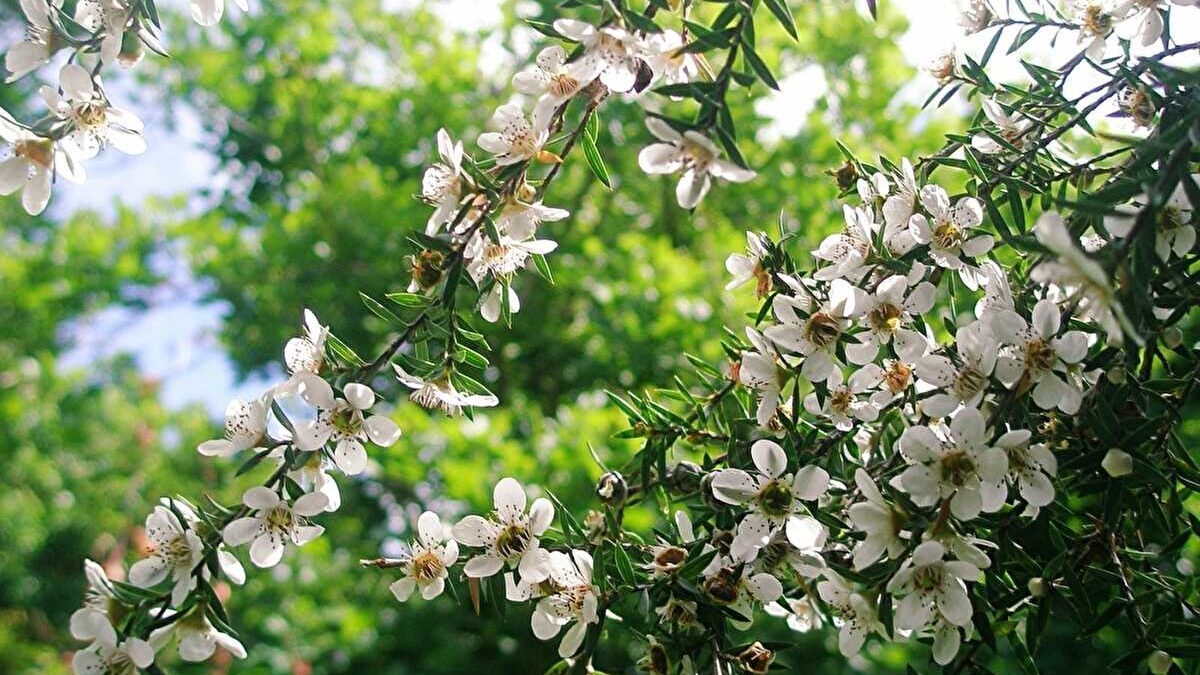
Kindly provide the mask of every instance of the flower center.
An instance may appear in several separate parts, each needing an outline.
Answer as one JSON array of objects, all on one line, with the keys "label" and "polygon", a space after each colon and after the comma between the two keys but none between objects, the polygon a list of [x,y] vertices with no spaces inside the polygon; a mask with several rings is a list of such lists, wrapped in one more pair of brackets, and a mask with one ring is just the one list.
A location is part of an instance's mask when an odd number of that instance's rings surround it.
[{"label": "flower center", "polygon": [[1050,370],[1056,359],[1055,349],[1042,339],[1035,339],[1026,344],[1025,355],[1025,361],[1026,369],[1032,372],[1045,372]]},{"label": "flower center", "polygon": [[511,524],[504,527],[497,536],[495,544],[495,550],[499,557],[506,559],[518,557],[524,553],[532,539],[532,535],[528,528],[520,524]]},{"label": "flower center", "polygon": [[442,560],[434,552],[426,550],[414,557],[411,563],[411,575],[417,580],[421,582],[430,582],[435,580],[441,576],[445,571],[445,566]]},{"label": "flower center", "polygon": [[654,556],[653,563],[656,568],[663,571],[672,571],[680,566],[687,559],[687,551],[681,547],[671,546],[666,546]]},{"label": "flower center", "polygon": [[53,149],[52,142],[47,140],[31,140],[27,141],[20,141],[15,144],[14,151],[15,155],[35,164],[45,169],[51,168],[53,160]]},{"label": "flower center", "polygon": [[947,453],[942,459],[940,463],[942,481],[961,488],[975,471],[975,462],[968,453],[960,449],[954,449]]},{"label": "flower center", "polygon": [[830,396],[830,406],[831,410],[838,413],[845,414],[849,411],[854,399],[852,392],[847,388],[843,387],[839,387],[831,391]]},{"label": "flower center", "polygon": [[890,391],[895,394],[905,390],[911,381],[912,370],[910,366],[899,360],[887,360],[883,379],[885,384]]},{"label": "flower center", "polygon": [[869,314],[868,319],[871,325],[875,330],[890,333],[894,331],[901,326],[902,313],[901,309],[893,304],[887,302],[878,304]]},{"label": "flower center", "polygon": [[987,383],[987,377],[982,373],[976,369],[970,366],[964,366],[959,372],[953,385],[954,392],[960,400],[968,400],[983,390]]},{"label": "flower center", "polygon": [[765,515],[776,517],[785,516],[792,512],[793,496],[791,489],[780,480],[770,480],[760,490],[757,497],[758,505]]},{"label": "flower center", "polygon": [[269,511],[266,516],[265,521],[268,529],[279,532],[290,532],[295,524],[295,519],[291,509],[284,505],[280,504]]},{"label": "flower center", "polygon": [[1087,34],[1094,36],[1102,36],[1107,35],[1112,28],[1113,24],[1113,19],[1111,15],[1107,13],[1101,5],[1097,3],[1091,3],[1084,10],[1080,20],[1083,31]]},{"label": "flower center", "polygon": [[99,127],[104,126],[106,122],[106,114],[107,106],[101,103],[89,102],[77,103],[73,106],[73,115],[74,119],[79,126],[89,129],[93,129]]},{"label": "flower center", "polygon": [[503,136],[508,143],[511,155],[526,157],[530,157],[536,154],[539,150],[537,138],[532,129],[526,124],[512,123],[504,131]]},{"label": "flower center", "polygon": [[820,348],[825,348],[836,342],[841,333],[841,325],[837,319],[824,312],[817,312],[808,319],[806,326],[806,336],[812,343]]},{"label": "flower center", "polygon": [[156,549],[156,553],[165,560],[172,566],[177,566],[190,563],[192,555],[192,550],[185,535],[180,534],[173,537],[163,545]]},{"label": "flower center", "polygon": [[932,239],[934,246],[941,249],[949,249],[955,247],[961,243],[963,232],[954,222],[947,220],[943,220],[937,226],[933,232]]},{"label": "flower center", "polygon": [[944,577],[943,571],[941,565],[929,565],[915,570],[912,580],[912,584],[915,590],[921,593],[931,593],[936,591],[943,585]]},{"label": "flower center", "polygon": [[333,428],[344,436],[357,437],[361,430],[363,422],[361,413],[350,407],[347,406],[334,412],[330,421]]},{"label": "flower center", "polygon": [[580,83],[578,79],[566,73],[560,73],[551,77],[547,90],[553,95],[560,98],[565,98],[571,96],[579,89]]},{"label": "flower center", "polygon": [[483,265],[497,277],[509,277],[521,269],[528,259],[528,252],[521,248],[503,244],[492,243],[485,247],[483,255]]}]

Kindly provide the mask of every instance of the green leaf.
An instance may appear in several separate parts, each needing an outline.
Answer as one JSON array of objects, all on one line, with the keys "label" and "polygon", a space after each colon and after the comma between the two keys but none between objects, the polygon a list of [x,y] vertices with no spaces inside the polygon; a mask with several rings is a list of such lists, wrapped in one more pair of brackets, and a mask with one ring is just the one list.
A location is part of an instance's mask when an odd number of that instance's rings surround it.
[{"label": "green leaf", "polygon": [[778,91],[780,87],[777,81],[761,58],[753,48],[748,45],[743,45],[742,53],[744,58],[747,63],[764,83],[771,88]]},{"label": "green leaf", "polygon": [[795,26],[795,21],[786,0],[765,0],[765,4],[776,17],[782,26],[794,40],[798,40],[798,35]]},{"label": "green leaf", "polygon": [[594,113],[588,121],[580,140],[584,155],[589,167],[598,180],[611,190],[612,186],[609,172],[597,147],[599,128],[598,116]]}]

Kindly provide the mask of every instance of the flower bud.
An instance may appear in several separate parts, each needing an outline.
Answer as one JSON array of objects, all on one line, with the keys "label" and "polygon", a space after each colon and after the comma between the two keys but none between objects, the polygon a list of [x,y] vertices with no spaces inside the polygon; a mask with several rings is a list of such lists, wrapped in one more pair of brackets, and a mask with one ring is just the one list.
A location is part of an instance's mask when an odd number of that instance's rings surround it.
[{"label": "flower bud", "polygon": [[596,493],[602,502],[607,505],[617,507],[621,506],[624,502],[628,494],[628,487],[624,479],[619,472],[610,471],[601,476],[597,484]]},{"label": "flower bud", "polygon": [[589,510],[586,514],[584,518],[583,524],[586,531],[586,536],[589,541],[593,543],[599,543],[603,538],[607,527],[607,523],[603,514],[595,510]]},{"label": "flower bud", "polygon": [[1132,473],[1133,469],[1133,459],[1130,454],[1118,449],[1114,448],[1107,452],[1101,463],[1102,468],[1113,478],[1118,478],[1126,476]]},{"label": "flower bud", "polygon": [[1183,342],[1183,335],[1180,329],[1175,326],[1171,326],[1162,332],[1162,338],[1165,345],[1169,348],[1173,349],[1178,347]]},{"label": "flower bud", "polygon": [[1037,598],[1043,597],[1049,592],[1049,585],[1040,577],[1035,577],[1028,580],[1027,587],[1031,596]]},{"label": "flower bud", "polygon": [[1113,366],[1105,372],[1106,379],[1111,383],[1115,385],[1123,385],[1127,380],[1125,369],[1120,366]]},{"label": "flower bud", "polygon": [[1172,663],[1172,659],[1169,654],[1161,650],[1157,650],[1150,655],[1148,659],[1148,665],[1150,672],[1156,675],[1164,675],[1170,670]]},{"label": "flower bud", "polygon": [[536,188],[526,182],[523,182],[516,191],[516,198],[520,201],[526,203],[530,203],[536,198],[537,194]]},{"label": "flower bud", "polygon": [[765,675],[767,672],[774,657],[774,653],[759,642],[755,642],[745,649],[742,653],[738,655],[738,661],[745,672],[755,675]]},{"label": "flower bud", "polygon": [[705,505],[715,511],[726,509],[728,505],[716,498],[712,487],[712,483],[715,478],[717,472],[714,471],[704,475],[700,482],[700,489],[701,497]]},{"label": "flower bud", "polygon": [[669,488],[673,491],[681,494],[691,492],[699,488],[703,471],[699,465],[688,461],[681,461],[673,466],[670,470],[668,481]]}]

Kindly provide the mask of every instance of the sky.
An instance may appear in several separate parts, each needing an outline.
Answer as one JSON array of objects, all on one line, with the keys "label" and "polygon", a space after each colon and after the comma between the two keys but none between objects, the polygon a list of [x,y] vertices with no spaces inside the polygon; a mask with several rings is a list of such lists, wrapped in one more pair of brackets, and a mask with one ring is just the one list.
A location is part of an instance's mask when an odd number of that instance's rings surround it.
[{"label": "sky", "polygon": [[[225,310],[220,304],[202,303],[203,288],[174,257],[167,256],[155,262],[171,279],[148,311],[107,309],[67,327],[74,347],[66,356],[63,365],[83,367],[96,359],[119,353],[132,353],[146,376],[161,381],[163,403],[174,408],[198,402],[216,416],[223,412],[230,398],[255,398],[272,382],[261,379],[238,381],[234,369],[215,338]],[[61,217],[83,207],[111,215],[118,200],[135,205],[152,196],[196,195],[203,188],[214,188],[222,179],[215,159],[203,149],[204,139],[197,116],[184,106],[175,106],[173,120],[164,119],[161,101],[145,100],[130,107],[147,122],[148,153],[132,158],[109,151],[88,165],[88,189],[57,189],[51,208],[53,215]],[[920,68],[954,45],[969,53],[982,53],[991,34],[963,39],[952,0],[886,0],[908,16],[912,25],[899,44],[909,63]],[[819,98],[827,94],[828,84],[821,68],[798,61],[778,77],[782,90],[760,102],[758,112],[774,120],[759,132],[758,141],[767,144],[798,132]],[[1023,80],[1023,72],[1018,59],[1023,56],[1048,65],[1065,62],[1080,49],[1070,34],[1052,43],[1048,38],[1031,41],[1016,55],[998,58],[988,69],[998,79]],[[427,3],[457,31],[474,32],[496,24],[502,19],[498,3],[480,3],[475,0],[441,0]],[[514,60],[495,39],[482,47],[495,77],[505,77],[501,70]],[[895,95],[901,100],[921,102],[935,86],[931,78],[919,77]],[[1173,30],[1179,43],[1200,39],[1200,20],[1177,21]],[[385,0],[385,8],[403,11],[422,0]],[[1080,91],[1096,80],[1085,75],[1071,85]],[[970,115],[971,105],[961,100],[956,108]],[[113,97],[124,101],[119,85]],[[1200,10],[1182,8],[1182,12],[1200,14]],[[866,2],[858,0],[862,12]]]}]

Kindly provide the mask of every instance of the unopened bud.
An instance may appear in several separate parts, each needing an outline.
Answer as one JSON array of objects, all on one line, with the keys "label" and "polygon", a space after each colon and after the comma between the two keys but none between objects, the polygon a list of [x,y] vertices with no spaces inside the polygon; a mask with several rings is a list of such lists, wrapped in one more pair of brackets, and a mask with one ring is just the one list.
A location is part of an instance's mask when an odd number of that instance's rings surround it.
[{"label": "unopened bud", "polygon": [[1133,459],[1130,454],[1118,449],[1109,449],[1101,463],[1102,468],[1113,478],[1119,478],[1131,474],[1133,470]]},{"label": "unopened bud", "polygon": [[1049,592],[1049,585],[1040,577],[1035,577],[1028,580],[1027,587],[1030,595],[1036,598],[1044,597]]},{"label": "unopened bud", "polygon": [[597,484],[596,493],[602,502],[610,506],[619,506],[623,504],[628,494],[628,487],[625,480],[620,473],[614,471],[610,471],[601,476]]},{"label": "unopened bud", "polygon": [[1126,372],[1124,368],[1120,366],[1113,366],[1106,371],[1105,374],[1106,379],[1113,384],[1118,385],[1124,384],[1127,380]]},{"label": "unopened bud", "polygon": [[775,654],[759,642],[755,642],[745,649],[738,657],[739,664],[748,673],[755,675],[765,675],[768,671]]},{"label": "unopened bud", "polygon": [[1183,342],[1183,335],[1181,331],[1178,327],[1172,326],[1162,332],[1162,338],[1165,345],[1169,348],[1173,349],[1178,347]]},{"label": "unopened bud", "polygon": [[1155,675],[1164,675],[1170,670],[1172,663],[1172,657],[1167,653],[1161,650],[1157,650],[1151,654],[1148,660],[1148,666],[1150,671]]},{"label": "unopened bud", "polygon": [[538,152],[535,156],[535,160],[544,164],[557,164],[563,161],[561,157],[554,153],[543,149]]},{"label": "unopened bud", "polygon": [[678,493],[689,493],[699,488],[703,471],[699,465],[689,461],[682,461],[671,468],[669,476],[669,486],[672,491]]},{"label": "unopened bud", "polygon": [[516,196],[519,201],[527,203],[532,202],[536,197],[537,191],[533,186],[524,181],[516,191]]}]

